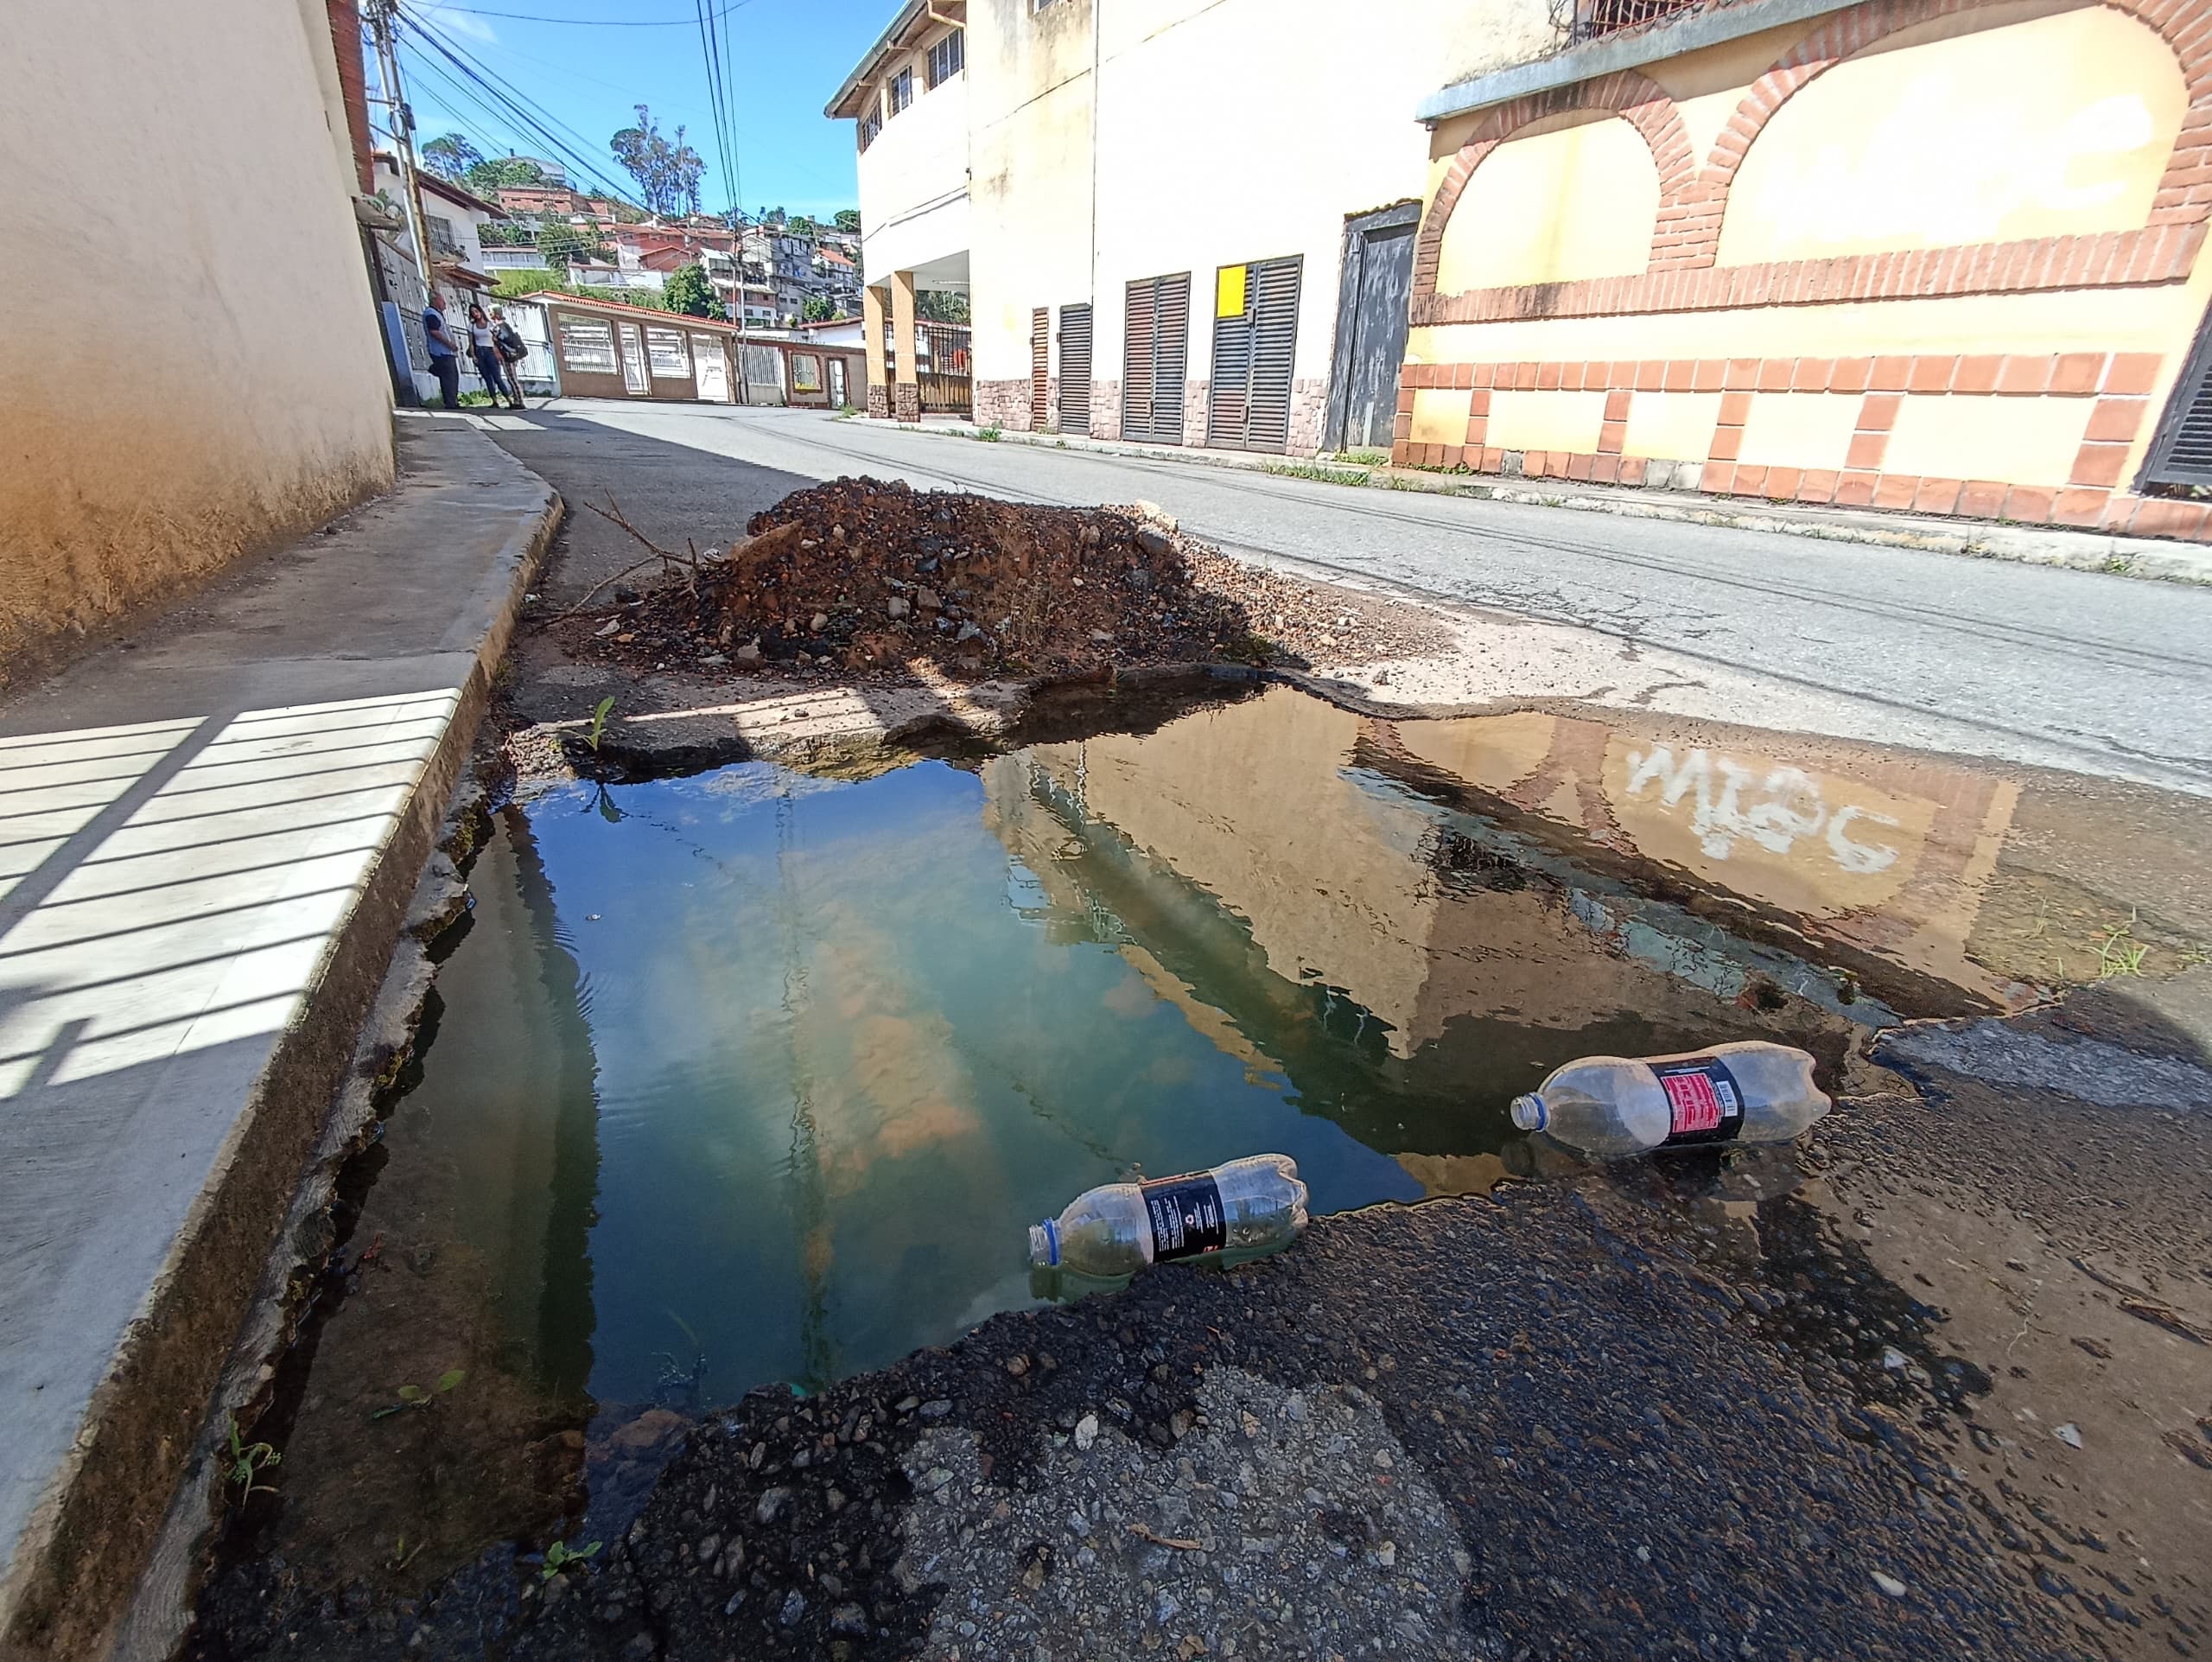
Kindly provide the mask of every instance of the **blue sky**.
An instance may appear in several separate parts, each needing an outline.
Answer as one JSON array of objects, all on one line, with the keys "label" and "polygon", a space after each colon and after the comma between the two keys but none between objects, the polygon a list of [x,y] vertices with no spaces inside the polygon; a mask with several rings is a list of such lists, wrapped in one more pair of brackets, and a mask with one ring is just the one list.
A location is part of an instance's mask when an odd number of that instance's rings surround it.
[{"label": "blue sky", "polygon": [[[483,70],[573,131],[568,142],[615,181],[635,192],[607,150],[609,136],[634,121],[633,105],[647,104],[664,136],[683,124],[686,140],[707,162],[702,207],[719,211],[729,197],[716,142],[701,35],[690,0],[404,0],[401,6]],[[899,0],[716,0],[731,75],[735,165],[748,211],[771,206],[820,216],[857,204],[852,124],[826,120],[821,109],[895,12]],[[454,90],[465,78],[454,63],[403,35],[402,73],[416,116],[417,144],[452,129],[462,131],[488,154],[513,150],[549,159],[547,144],[512,115],[491,116]],[[569,164],[571,183],[593,188]]]}]

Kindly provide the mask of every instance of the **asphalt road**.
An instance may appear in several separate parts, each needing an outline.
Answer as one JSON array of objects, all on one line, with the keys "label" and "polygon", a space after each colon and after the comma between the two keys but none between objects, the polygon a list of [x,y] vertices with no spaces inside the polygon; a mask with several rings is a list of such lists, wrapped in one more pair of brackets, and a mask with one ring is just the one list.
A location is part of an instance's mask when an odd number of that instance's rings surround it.
[{"label": "asphalt road", "polygon": [[[931,487],[1069,504],[1155,500],[1197,533],[1225,546],[1392,583],[1442,599],[1592,632],[1611,655],[1665,654],[1685,679],[1764,683],[1795,711],[1848,702],[1854,735],[2212,793],[2212,589],[1810,538],[1466,499],[1363,491],[1254,471],[957,439],[794,411],[583,402],[505,422],[495,436],[527,462],[545,448],[600,452],[635,475],[652,460],[681,474],[683,451],[733,458],[769,484],[864,472]],[[1782,725],[1814,725],[1821,718],[1792,714]]]}]

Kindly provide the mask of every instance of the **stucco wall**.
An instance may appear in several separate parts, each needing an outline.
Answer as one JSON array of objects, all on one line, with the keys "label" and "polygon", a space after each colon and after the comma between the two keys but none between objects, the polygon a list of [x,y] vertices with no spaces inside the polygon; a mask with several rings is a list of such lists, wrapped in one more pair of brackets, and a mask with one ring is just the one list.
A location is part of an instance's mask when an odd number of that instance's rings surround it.
[{"label": "stucco wall", "polygon": [[2207,528],[2202,507],[2139,498],[2129,491],[2212,293],[2212,262],[2203,257],[2212,53],[2171,7],[2049,1],[1870,0],[1848,10],[1456,119],[1435,131],[1401,404],[1398,457],[1414,464],[1634,483],[1655,477],[1714,492],[2195,536]]},{"label": "stucco wall", "polygon": [[88,0],[78,5],[15,9],[0,60],[0,188],[10,206],[10,233],[0,245],[0,292],[11,323],[0,338],[10,409],[0,464],[0,662],[15,667],[59,632],[84,628],[318,520],[391,480],[390,392],[362,250],[348,201],[356,183],[331,132],[343,114],[324,104],[327,24],[310,32],[297,0],[204,0],[190,8]]},{"label": "stucco wall", "polygon": [[[934,88],[926,87],[925,49],[901,60],[913,73],[914,100],[904,111],[887,118],[879,137],[856,157],[863,216],[862,269],[874,278],[964,253],[969,246],[969,77],[957,74]],[[887,76],[901,67],[895,63],[886,67]]]}]

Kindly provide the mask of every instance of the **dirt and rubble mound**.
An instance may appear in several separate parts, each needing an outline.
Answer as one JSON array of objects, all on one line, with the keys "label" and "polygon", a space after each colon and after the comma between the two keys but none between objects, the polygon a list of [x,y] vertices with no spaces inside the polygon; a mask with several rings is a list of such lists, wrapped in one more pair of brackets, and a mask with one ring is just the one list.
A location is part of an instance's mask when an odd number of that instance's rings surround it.
[{"label": "dirt and rubble mound", "polygon": [[1235,561],[1179,530],[1171,517],[1151,506],[1071,508],[1014,503],[966,493],[918,491],[902,481],[845,477],[798,491],[750,519],[742,539],[679,560],[645,592],[617,590],[608,608],[570,620],[563,631],[578,654],[669,667],[837,674],[899,672],[919,659],[959,677],[1080,675],[1119,666],[1224,660],[1303,665],[1315,651],[1396,656],[1410,645],[1378,609]]}]

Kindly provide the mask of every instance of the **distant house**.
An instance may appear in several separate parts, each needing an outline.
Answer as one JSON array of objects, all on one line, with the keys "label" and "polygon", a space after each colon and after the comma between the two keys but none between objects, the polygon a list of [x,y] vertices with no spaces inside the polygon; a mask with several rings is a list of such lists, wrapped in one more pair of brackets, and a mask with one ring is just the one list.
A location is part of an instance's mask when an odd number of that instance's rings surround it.
[{"label": "distant house", "polygon": [[501,186],[495,192],[500,207],[513,214],[528,217],[549,215],[563,217],[585,210],[585,199],[562,182],[549,182],[542,184]]}]

